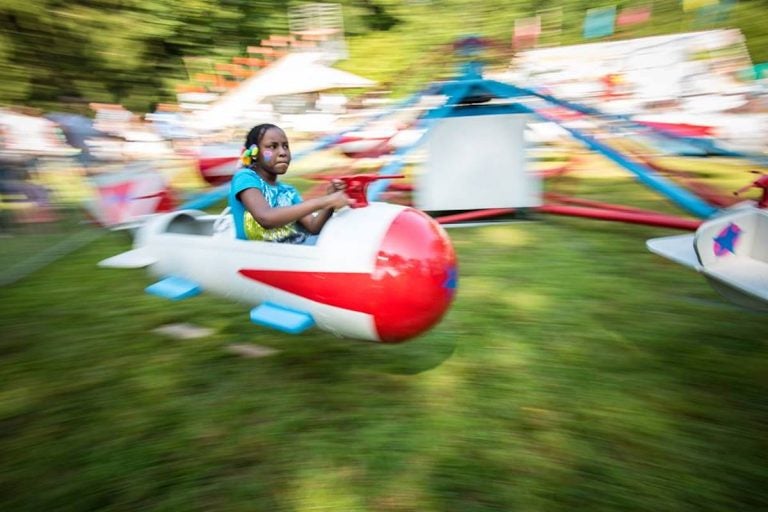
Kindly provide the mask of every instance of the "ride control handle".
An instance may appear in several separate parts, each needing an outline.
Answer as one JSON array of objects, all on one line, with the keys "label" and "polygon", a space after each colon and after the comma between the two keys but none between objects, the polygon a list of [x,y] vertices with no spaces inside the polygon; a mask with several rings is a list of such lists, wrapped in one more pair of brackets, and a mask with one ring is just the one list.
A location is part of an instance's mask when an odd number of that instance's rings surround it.
[{"label": "ride control handle", "polygon": [[[768,208],[768,174],[761,174],[760,178],[748,185],[740,189],[733,194],[738,195],[752,188],[762,188],[762,197],[758,200],[757,204],[758,208]],[[759,171],[751,171],[755,173],[759,173]]]},{"label": "ride control handle", "polygon": [[351,207],[356,208],[364,207],[368,205],[367,194],[367,187],[371,182],[383,179],[391,179],[404,178],[404,175],[386,175],[364,174],[358,174],[356,175],[332,177],[327,179],[338,179],[344,182],[346,185],[345,193],[354,201]]}]

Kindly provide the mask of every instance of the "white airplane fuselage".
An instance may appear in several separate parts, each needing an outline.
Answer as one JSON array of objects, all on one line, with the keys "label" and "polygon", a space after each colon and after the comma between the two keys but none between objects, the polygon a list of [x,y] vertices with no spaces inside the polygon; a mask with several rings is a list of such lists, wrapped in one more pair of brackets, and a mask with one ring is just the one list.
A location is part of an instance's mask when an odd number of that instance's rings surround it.
[{"label": "white airplane fuselage", "polygon": [[445,232],[433,219],[417,209],[384,203],[373,203],[365,208],[339,210],[325,225],[315,246],[237,240],[229,218],[192,210],[181,211],[155,217],[137,231],[133,250],[103,261],[100,266],[117,267],[148,267],[151,274],[161,278],[172,276],[193,282],[205,290],[223,297],[254,306],[266,302],[309,314],[319,328],[343,337],[389,342],[400,342],[422,333],[437,323],[450,305],[456,289],[456,260],[453,248]]}]

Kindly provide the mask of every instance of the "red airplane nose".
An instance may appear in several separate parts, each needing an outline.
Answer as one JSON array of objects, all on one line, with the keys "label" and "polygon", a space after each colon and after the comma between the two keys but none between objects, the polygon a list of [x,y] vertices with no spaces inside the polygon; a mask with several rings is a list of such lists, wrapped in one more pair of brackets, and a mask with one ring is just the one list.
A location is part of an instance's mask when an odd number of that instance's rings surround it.
[{"label": "red airplane nose", "polygon": [[442,227],[423,212],[413,209],[406,209],[398,215],[390,226],[380,246],[372,275],[373,285],[366,300],[370,303],[368,309],[374,317],[376,329],[382,342],[392,343],[401,342],[424,332],[437,323],[447,310],[454,296],[457,283],[456,258],[450,241]]}]

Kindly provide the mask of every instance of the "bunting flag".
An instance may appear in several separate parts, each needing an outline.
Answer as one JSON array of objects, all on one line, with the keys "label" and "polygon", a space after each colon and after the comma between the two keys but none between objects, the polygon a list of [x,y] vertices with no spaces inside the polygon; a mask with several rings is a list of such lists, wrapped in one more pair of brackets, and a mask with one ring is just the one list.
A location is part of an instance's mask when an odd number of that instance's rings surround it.
[{"label": "bunting flag", "polygon": [[682,0],[683,11],[687,12],[697,10],[703,7],[715,6],[720,2],[717,0]]},{"label": "bunting flag", "polygon": [[607,36],[613,34],[616,17],[616,6],[609,6],[611,7],[593,8],[587,10],[585,18],[583,36],[586,38],[595,38]]},{"label": "bunting flag", "polygon": [[758,64],[753,67],[754,73],[754,79],[762,79],[768,77],[768,63],[764,63]]},{"label": "bunting flag", "polygon": [[696,21],[699,26],[709,26],[724,23],[728,20],[730,13],[735,2],[735,0],[722,0],[720,1],[715,1],[699,6],[696,11]]},{"label": "bunting flag", "polygon": [[541,33],[541,20],[539,16],[516,19],[514,25],[513,46],[517,49],[525,47],[529,48],[536,46],[539,36]]},{"label": "bunting flag", "polygon": [[721,0],[718,6],[719,8],[716,21],[719,23],[722,23],[728,21],[732,10],[736,3],[736,0]]},{"label": "bunting flag", "polygon": [[651,16],[651,6],[637,6],[635,7],[629,7],[621,10],[618,15],[616,23],[619,26],[625,26],[637,24],[645,22],[649,20]]}]

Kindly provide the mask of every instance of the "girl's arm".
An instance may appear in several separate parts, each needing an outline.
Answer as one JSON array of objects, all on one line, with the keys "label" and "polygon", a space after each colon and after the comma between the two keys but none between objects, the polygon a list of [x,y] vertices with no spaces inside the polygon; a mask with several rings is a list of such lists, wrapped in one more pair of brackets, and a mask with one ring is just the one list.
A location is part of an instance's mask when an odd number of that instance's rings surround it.
[{"label": "girl's arm", "polygon": [[[257,222],[266,229],[271,229],[284,226],[293,222],[300,222],[309,231],[314,234],[319,231],[335,209],[351,204],[352,200],[341,190],[325,196],[310,199],[294,205],[274,208],[270,207],[262,193],[257,188],[249,188],[242,191],[239,195],[239,199]],[[323,210],[316,216],[311,215],[318,210]]]},{"label": "girl's arm", "polygon": [[[326,208],[306,216],[299,220],[299,222],[310,234],[319,234],[326,222],[329,220],[333,213],[335,208],[331,207],[332,208]],[[339,191],[342,191],[346,189],[346,185],[342,180],[334,179],[328,184],[327,193],[329,196]],[[347,202],[345,206],[353,203],[354,202],[345,195],[347,198]]]},{"label": "girl's arm", "polygon": [[319,234],[325,224],[332,215],[334,211],[334,208],[325,208],[315,213],[305,216],[298,221],[304,228],[307,231],[311,234]]}]

